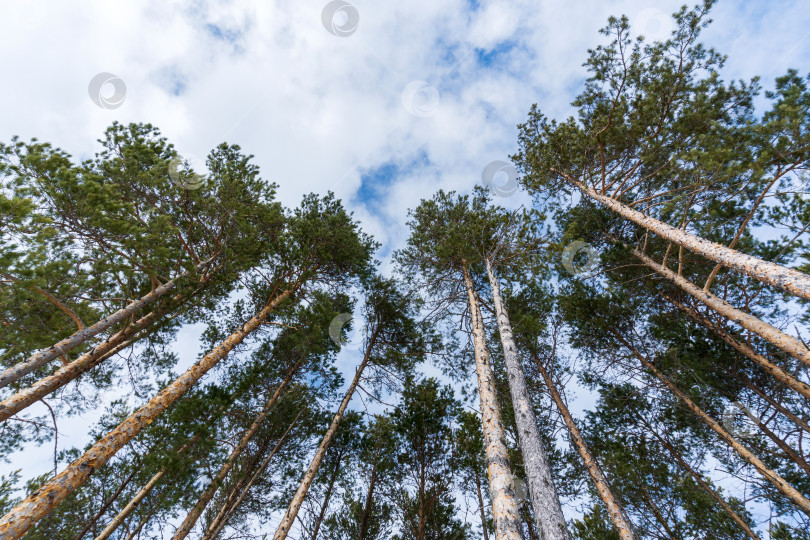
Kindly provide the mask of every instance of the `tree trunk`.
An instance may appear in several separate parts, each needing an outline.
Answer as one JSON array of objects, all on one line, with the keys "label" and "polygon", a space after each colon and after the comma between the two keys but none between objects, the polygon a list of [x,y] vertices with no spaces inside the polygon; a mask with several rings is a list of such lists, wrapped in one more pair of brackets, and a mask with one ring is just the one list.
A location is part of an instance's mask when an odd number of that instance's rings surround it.
[{"label": "tree trunk", "polygon": [[373,503],[373,495],[376,481],[377,469],[378,455],[375,453],[375,461],[374,461],[370,478],[368,490],[363,512],[361,519],[358,536],[358,540],[364,540],[367,530]]},{"label": "tree trunk", "polygon": [[753,466],[756,470],[810,517],[810,501],[777,473],[766,466],[763,462],[725,430],[723,426],[710,417],[671,381],[662,374],[655,366],[616,331],[611,329],[612,334],[637,358],[644,367],[658,379],[674,394],[704,423],[739,454],[742,459]]},{"label": "tree trunk", "polygon": [[781,289],[801,298],[810,299],[810,276],[802,272],[757,258],[691,234],[650,217],[607,196],[600,194],[580,181],[566,174],[555,171],[580,190],[582,194],[603,204],[623,217],[668,241],[672,242],[708,259],[756,279],[771,286]]},{"label": "tree trunk", "polygon": [[218,536],[221,531],[235,512],[252,486],[265,469],[273,457],[278,451],[294,426],[308,407],[307,405],[299,413],[282,435],[277,443],[271,452],[258,467],[244,487],[238,491],[238,496],[234,497],[232,496],[237,493],[236,489],[225,502],[217,515],[210,525],[206,533],[201,540],[212,540]]},{"label": "tree trunk", "polygon": [[342,456],[339,456],[338,458],[331,476],[329,482],[319,514],[315,523],[312,535],[311,540],[316,540],[321,526],[326,514],[333,490],[336,481],[340,471],[340,464]]},{"label": "tree trunk", "polygon": [[787,334],[754,316],[736,308],[711,293],[705,291],[671,270],[655,262],[637,249],[633,249],[633,254],[647,266],[674,283],[685,292],[721,315],[733,321],[745,329],[755,333],[778,348],[800,360],[810,367],[810,350],[797,338]]},{"label": "tree trunk", "polygon": [[[82,329],[52,346],[31,356],[26,360],[11,367],[0,373],[0,388],[4,387],[62,355],[91,338],[116,324],[124,321],[142,308],[150,304],[170,291],[175,287],[178,280],[190,274],[185,271],[181,276],[169,281],[132,303],[112,314],[102,319],[91,326]],[[197,266],[197,270],[203,268],[210,260]]]},{"label": "tree trunk", "polygon": [[274,540],[282,540],[286,538],[301,506],[310,486],[339,426],[348,405],[361,378],[362,374],[370,359],[372,350],[377,337],[376,329],[369,342],[363,359],[348,390],[335,415],[331,424],[323,438],[315,455],[300,484],[289,506],[274,535]]},{"label": "tree trunk", "polygon": [[485,507],[482,492],[480,479],[477,469],[474,473],[480,513],[483,535],[483,540],[489,540],[488,534],[486,517],[485,512]]},{"label": "tree trunk", "polygon": [[810,434],[810,425],[790,411],[764,392],[746,377],[745,380],[736,377],[744,383],[748,389],[757,394],[762,399],[771,405],[775,409],[793,422],[799,428]]},{"label": "tree trunk", "polygon": [[511,325],[501,293],[499,279],[495,274],[490,259],[485,259],[486,269],[491,287],[499,332],[503,350],[509,385],[520,447],[529,487],[529,492],[537,526],[544,540],[570,540],[565,520],[554,483],[547,453],[539,432],[536,416],[529,396],[524,374],[518,354]]},{"label": "tree trunk", "polygon": [[288,372],[285,378],[274,392],[262,410],[250,426],[244,433],[239,442],[219,470],[199,499],[175,533],[172,540],[182,540],[190,533],[197,521],[232,469],[238,459],[261,426],[270,412],[277,402],[282,392],[287,386],[301,364],[299,360]]},{"label": "tree trunk", "polygon": [[560,412],[567,427],[572,440],[588,471],[599,495],[608,511],[609,516],[622,540],[635,540],[635,535],[621,505],[614,495],[601,468],[587,446],[574,420],[548,372],[538,357],[533,354],[534,361],[552,397]]},{"label": "tree trunk", "polygon": [[104,464],[119,450],[185,393],[208,371],[218,364],[224,357],[248,335],[257,329],[276,307],[301,286],[297,281],[293,286],[274,298],[257,314],[205,356],[167,387],[96,443],[82,456],[71,464],[58,475],[15,507],[0,519],[0,538],[7,540],[20,538],[29,528],[50,512],[53,508],[73,491],[84,483],[93,472]]},{"label": "tree trunk", "polygon": [[474,339],[474,350],[480,402],[482,414],[482,425],[487,462],[487,469],[495,526],[496,540],[522,540],[520,515],[511,473],[503,426],[495,388],[494,375],[492,371],[480,307],[474,291],[472,278],[468,266],[463,266],[462,271],[467,293]]},{"label": "tree trunk", "polygon": [[109,498],[104,503],[99,510],[88,522],[84,527],[74,538],[74,540],[81,540],[87,532],[89,532],[94,526],[98,520],[109,508],[115,501],[136,474],[138,470],[136,466],[120,485],[114,494]]},{"label": "tree trunk", "polygon": [[695,480],[721,507],[726,513],[745,533],[748,536],[754,540],[760,540],[756,534],[748,525],[730,506],[704,479],[700,474],[696,471],[685,461],[680,453],[667,441],[660,435],[637,413],[635,414],[645,426],[662,445],[671,454],[684,470],[686,470]]},{"label": "tree trunk", "polygon": [[810,401],[810,386],[794,377],[744,343],[737,340],[721,327],[710,320],[695,310],[662,293],[664,298],[691,318],[714,333],[733,348],[760,366],[765,372],[790,388],[796,391]]}]

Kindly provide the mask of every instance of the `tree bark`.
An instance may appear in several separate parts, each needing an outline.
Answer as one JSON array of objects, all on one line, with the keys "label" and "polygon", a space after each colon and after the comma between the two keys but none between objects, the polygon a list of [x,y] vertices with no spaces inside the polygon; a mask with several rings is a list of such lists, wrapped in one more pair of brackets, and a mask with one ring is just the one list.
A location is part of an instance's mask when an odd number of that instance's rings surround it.
[{"label": "tree bark", "polygon": [[756,534],[748,525],[729,505],[705,480],[702,476],[689,465],[678,451],[667,441],[660,435],[636,412],[636,415],[650,432],[675,459],[683,469],[687,471],[695,480],[721,507],[726,513],[745,533],[748,536],[754,540],[760,540]]},{"label": "tree bark", "polygon": [[643,366],[658,379],[674,394],[705,424],[738,453],[743,460],[750,464],[764,477],[804,512],[810,517],[810,501],[806,498],[788,482],[781,477],[778,473],[770,469],[758,458],[737,440],[717,422],[696,405],[691,399],[657,369],[654,364],[643,355],[617,332],[611,329],[612,334],[638,359]]},{"label": "tree bark", "polygon": [[119,450],[185,393],[207,372],[215,366],[248,335],[257,329],[276,307],[301,286],[297,281],[293,286],[272,299],[257,315],[253,317],[167,387],[96,443],[82,456],[71,464],[58,475],[15,507],[0,519],[0,540],[19,539],[28,529],[51,511],[55,506],[86,481],[93,472],[104,464]]},{"label": "tree bark", "polygon": [[548,372],[538,357],[533,354],[533,359],[552,397],[560,412],[567,427],[572,440],[586,467],[591,477],[596,489],[606,508],[609,516],[622,540],[635,540],[636,537],[621,505],[614,495],[598,462],[592,455],[583,438],[574,420]]},{"label": "tree bark", "polygon": [[796,391],[810,401],[810,386],[794,377],[744,343],[737,340],[721,327],[710,320],[695,310],[662,293],[664,298],[691,318],[714,333],[733,348],[757,364],[767,373],[790,388]]},{"label": "tree bark", "polygon": [[298,414],[279,439],[277,443],[271,452],[263,461],[253,474],[249,480],[238,492],[238,496],[234,497],[237,492],[236,490],[228,497],[217,515],[210,525],[206,533],[201,540],[212,540],[218,536],[221,531],[235,512],[252,486],[281,447],[290,432],[308,406],[305,406]]},{"label": "tree bark", "polygon": [[318,469],[332,441],[355,390],[359,383],[363,372],[370,360],[372,350],[377,338],[376,329],[369,342],[363,359],[350,386],[317,450],[315,455],[291,501],[290,505],[279,525],[274,535],[274,540],[282,540],[286,538],[294,521]]},{"label": "tree bark", "polygon": [[625,218],[668,241],[672,242],[708,259],[772,286],[786,291],[801,298],[810,299],[810,276],[802,272],[757,258],[691,234],[648,216],[610,197],[601,194],[577,179],[559,171],[555,171],[580,190],[582,194],[601,203]]},{"label": "tree bark", "polygon": [[537,421],[526,383],[511,325],[501,292],[499,280],[494,271],[490,260],[486,258],[485,262],[492,293],[498,326],[504,357],[520,446],[529,487],[529,492],[537,526],[545,540],[570,540],[565,520],[554,483],[547,453],[539,432]]},{"label": "tree bark", "polygon": [[282,392],[287,386],[301,364],[300,360],[293,367],[289,369],[285,379],[281,382],[257,417],[244,433],[239,442],[228,457],[199,499],[175,533],[172,540],[182,540],[190,533],[197,521],[232,469],[238,459],[262,425],[270,412],[277,402]]},{"label": "tree bark", "polygon": [[[26,360],[11,367],[0,373],[0,388],[4,387],[62,355],[91,338],[116,324],[124,321],[142,308],[150,304],[175,288],[178,280],[190,274],[185,271],[181,276],[169,281],[132,303],[112,314],[102,319],[91,326],[82,329],[52,346],[31,356]],[[198,270],[202,268],[213,259],[197,265]]]},{"label": "tree bark", "polygon": [[495,388],[494,375],[492,371],[480,307],[476,297],[469,268],[465,265],[462,272],[468,297],[474,342],[474,351],[482,418],[482,425],[487,462],[487,472],[492,502],[496,540],[522,540],[520,515],[511,473],[503,426]]},{"label": "tree bark", "polygon": [[754,316],[736,308],[711,293],[705,291],[671,270],[655,262],[637,249],[633,249],[633,254],[648,267],[652,269],[662,276],[670,280],[685,292],[721,315],[733,321],[745,329],[755,333],[778,348],[800,360],[810,367],[810,350],[798,339],[787,334]]}]

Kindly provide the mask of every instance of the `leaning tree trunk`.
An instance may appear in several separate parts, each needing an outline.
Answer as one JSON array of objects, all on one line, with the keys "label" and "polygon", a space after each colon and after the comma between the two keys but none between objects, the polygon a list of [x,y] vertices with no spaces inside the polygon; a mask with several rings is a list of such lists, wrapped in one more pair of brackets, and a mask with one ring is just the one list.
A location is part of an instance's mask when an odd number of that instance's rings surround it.
[{"label": "leaning tree trunk", "polygon": [[675,459],[683,469],[687,471],[695,480],[721,507],[728,516],[753,540],[760,540],[756,534],[750,527],[712,487],[706,482],[704,478],[685,461],[682,456],[669,441],[665,440],[652,426],[647,423],[641,415],[636,412],[635,414],[648,430]]},{"label": "leaning tree trunk", "polygon": [[623,217],[666,240],[681,246],[708,259],[799,297],[810,300],[810,275],[796,270],[751,256],[691,234],[648,216],[610,197],[601,194],[577,179],[559,171],[555,171],[580,190],[582,194],[601,203]]},{"label": "leaning tree trunk", "polygon": [[[25,375],[41,367],[116,324],[124,321],[139,310],[160,298],[175,288],[178,280],[188,275],[190,272],[185,272],[180,276],[167,282],[146,295],[114,313],[102,319],[91,326],[82,329],[52,346],[31,356],[26,360],[11,367],[0,373],[0,389],[19,379]],[[197,266],[197,270],[203,268],[211,259]]]},{"label": "leaning tree trunk", "polygon": [[266,468],[273,457],[279,450],[294,426],[309,406],[307,404],[298,414],[282,435],[273,449],[267,457],[261,463],[244,486],[237,490],[233,491],[226,500],[201,540],[212,540],[218,537],[221,531],[238,508],[252,486]]},{"label": "leaning tree trunk", "polygon": [[487,462],[487,472],[493,509],[496,540],[522,540],[520,515],[511,473],[503,426],[495,388],[494,375],[492,371],[480,307],[475,293],[469,268],[465,265],[462,269],[465,286],[467,292],[474,340],[474,352],[482,417],[482,425]]},{"label": "leaning tree trunk", "polygon": [[368,528],[370,516],[372,511],[374,490],[377,476],[377,469],[379,458],[378,450],[376,450],[374,456],[374,461],[371,474],[362,516],[360,522],[358,536],[357,540],[364,540]]},{"label": "leaning tree trunk", "polygon": [[333,492],[335,483],[340,472],[340,467],[342,459],[342,450],[340,455],[338,457],[334,469],[330,477],[328,486],[321,505],[321,509],[315,522],[311,538],[313,540],[317,540],[318,535],[327,511]]},{"label": "leaning tree trunk", "polygon": [[51,511],[66,497],[85,482],[94,471],[103,465],[125,445],[189,390],[202,376],[215,366],[236,346],[261,325],[275,308],[300,287],[300,282],[296,282],[293,286],[272,299],[262,310],[231,335],[143,406],[97,442],[87,451],[59,474],[16,506],[0,519],[0,540],[19,539],[27,530]]},{"label": "leaning tree trunk", "polygon": [[633,249],[633,254],[648,267],[671,281],[685,292],[721,315],[733,321],[745,329],[755,333],[778,348],[800,360],[810,367],[810,351],[801,340],[787,334],[754,316],[736,308],[722,299],[709,292],[705,291],[675,272],[664,266],[655,262],[637,249]]},{"label": "leaning tree trunk", "polygon": [[571,414],[550,375],[537,356],[533,355],[534,361],[550,393],[562,416],[577,450],[591,477],[596,489],[606,508],[609,516],[622,540],[636,540],[632,528],[620,503],[613,493],[599,464],[591,453],[582,436]]},{"label": "leaning tree trunk", "polygon": [[505,362],[520,447],[529,486],[529,492],[537,526],[544,540],[568,540],[569,536],[565,520],[554,483],[547,453],[539,432],[537,421],[527,387],[524,374],[518,354],[511,325],[501,292],[499,280],[495,274],[490,259],[486,258],[485,263],[492,292],[497,321]]},{"label": "leaning tree trunk", "polygon": [[274,392],[262,410],[247,430],[215,476],[175,533],[172,540],[182,540],[190,533],[197,521],[228,475],[237,461],[261,426],[278,400],[282,392],[290,382],[301,363],[300,361],[289,369],[285,378]]},{"label": "leaning tree trunk", "polygon": [[315,455],[290,503],[289,507],[281,521],[274,535],[274,540],[282,540],[286,538],[324,457],[335,435],[351,399],[360,381],[362,374],[370,360],[372,350],[379,332],[375,330],[366,347],[366,351],[362,361],[356,372],[355,376],[340,405],[326,433],[323,438]]},{"label": "leaning tree trunk", "polygon": [[637,358],[644,367],[658,379],[674,394],[705,424],[712,430],[737,453],[745,461],[753,466],[761,475],[810,517],[810,501],[806,498],[794,487],[777,473],[769,468],[758,458],[735,438],[721,425],[713,419],[699,407],[683,392],[657,369],[654,364],[643,355],[615,330],[611,330],[612,334]]},{"label": "leaning tree trunk", "polygon": [[760,366],[765,372],[790,388],[796,391],[810,401],[810,385],[794,377],[744,343],[739,341],[733,337],[725,330],[694,309],[662,293],[665,299],[700,324],[713,332],[730,346]]}]

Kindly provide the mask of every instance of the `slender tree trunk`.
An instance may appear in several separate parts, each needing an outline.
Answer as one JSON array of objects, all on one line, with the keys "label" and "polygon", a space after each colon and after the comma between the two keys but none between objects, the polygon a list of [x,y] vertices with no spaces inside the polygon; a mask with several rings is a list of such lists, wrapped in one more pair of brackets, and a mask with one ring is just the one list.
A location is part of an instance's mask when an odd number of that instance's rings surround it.
[{"label": "slender tree trunk", "polygon": [[806,498],[788,482],[776,472],[768,468],[763,462],[725,430],[723,426],[710,417],[671,381],[667,378],[643,355],[616,331],[611,329],[612,334],[637,358],[644,367],[658,379],[674,394],[704,423],[739,454],[742,459],[753,466],[756,470],[810,517],[810,501]]},{"label": "slender tree trunk", "polygon": [[282,540],[286,538],[323,459],[333,439],[354,392],[360,381],[363,372],[370,360],[372,350],[377,338],[377,330],[374,331],[369,342],[363,359],[348,390],[335,415],[331,424],[323,438],[315,455],[302,480],[291,502],[274,535],[274,540]]},{"label": "slender tree trunk", "polygon": [[726,513],[745,533],[748,536],[754,540],[760,540],[756,534],[748,525],[730,506],[704,479],[701,474],[696,471],[685,461],[680,453],[666,440],[660,435],[637,413],[635,414],[650,432],[675,459],[683,469],[687,471],[695,480],[721,507]]},{"label": "slender tree trunk", "polygon": [[85,454],[71,464],[58,475],[15,507],[0,519],[0,540],[19,539],[26,531],[48,513],[74,490],[83,484],[94,471],[103,465],[119,450],[185,393],[208,371],[215,366],[248,335],[257,329],[276,307],[292,294],[301,284],[297,281],[293,286],[272,299],[260,312],[190,368],[182,375],[119,425],[93,445]]},{"label": "slender tree trunk", "polygon": [[599,495],[608,511],[609,516],[622,540],[635,540],[635,535],[622,507],[612,491],[597,460],[593,457],[582,436],[571,414],[550,375],[538,357],[533,354],[534,361],[552,397],[560,412],[567,427],[572,440],[588,471]]},{"label": "slender tree trunk", "polygon": [[733,321],[745,329],[755,333],[778,348],[800,360],[810,367],[810,350],[798,339],[785,333],[769,324],[750,314],[736,308],[717,296],[705,291],[671,270],[655,262],[637,249],[633,249],[634,255],[648,267],[652,269],[662,276],[670,280],[685,292],[721,315]]},{"label": "slender tree trunk", "polygon": [[266,468],[273,457],[279,450],[294,426],[309,406],[305,406],[298,414],[279,439],[277,443],[271,452],[263,461],[250,478],[243,488],[238,490],[234,490],[225,502],[217,515],[210,525],[206,533],[201,540],[212,540],[218,536],[221,531],[238,508],[252,486]]},{"label": "slender tree trunk", "polygon": [[[126,519],[137,507],[141,502],[152,490],[167,472],[165,468],[154,475],[145,486],[143,486],[127,504],[94,540],[106,540]],[[186,444],[179,448],[176,454],[180,455],[193,445],[193,444],[202,437],[199,434],[192,436]]]},{"label": "slender tree trunk", "polygon": [[486,517],[485,512],[485,507],[483,498],[482,493],[481,483],[478,471],[475,471],[474,474],[475,480],[481,520],[482,529],[483,533],[483,540],[489,540],[488,534]]},{"label": "slender tree trunk", "polygon": [[[146,295],[114,313],[102,319],[91,326],[82,329],[52,346],[31,356],[26,360],[11,367],[0,373],[0,389],[41,367],[116,324],[124,321],[142,308],[150,304],[175,288],[178,280],[190,274],[185,272],[180,276],[167,282]],[[203,268],[211,259],[197,266],[198,270]]]},{"label": "slender tree trunk", "polygon": [[784,452],[786,457],[794,463],[807,474],[810,474],[810,466],[804,458],[791,448],[789,444],[777,435],[762,422],[757,420],[755,423],[761,432],[765,434],[770,439]]},{"label": "slender tree trunk", "polygon": [[743,380],[738,377],[746,386],[749,389],[758,395],[762,399],[771,405],[775,409],[793,422],[799,428],[810,434],[810,426],[803,420],[769,396],[748,379]]},{"label": "slender tree trunk", "polygon": [[378,455],[375,453],[375,460],[373,464],[370,480],[363,512],[360,523],[359,531],[357,540],[364,540],[367,531],[373,503],[373,497],[377,473]]},{"label": "slender tree trunk", "polygon": [[760,366],[765,372],[790,388],[796,391],[810,401],[810,386],[794,377],[744,343],[739,341],[733,337],[725,330],[695,310],[662,293],[664,298],[691,318],[714,333],[733,348]]},{"label": "slender tree trunk", "polygon": [[74,540],[81,540],[94,526],[98,520],[109,508],[115,501],[121,493],[130,482],[137,472],[138,468],[134,468],[133,470],[120,485],[113,495],[104,502],[99,510],[88,522],[84,527],[74,538]]},{"label": "slender tree trunk", "polygon": [[600,194],[580,181],[564,173],[558,172],[570,183],[575,186],[586,196],[603,204],[623,217],[668,241],[672,242],[708,259],[799,297],[810,300],[810,276],[802,272],[751,256],[691,234],[648,216],[607,196]]},{"label": "slender tree trunk", "polygon": [[468,296],[474,342],[475,360],[482,417],[482,425],[487,462],[487,471],[492,502],[496,540],[522,540],[519,509],[512,478],[502,422],[495,387],[480,307],[476,297],[469,268],[465,265],[462,269],[464,281]]},{"label": "slender tree trunk", "polygon": [[320,528],[325,517],[335,484],[340,471],[340,465],[342,456],[338,456],[337,461],[330,477],[329,483],[321,505],[321,509],[314,525],[313,534],[312,532],[311,540],[317,540],[317,538]]},{"label": "slender tree trunk", "polygon": [[270,412],[277,402],[282,392],[287,386],[301,364],[300,361],[289,369],[285,379],[281,382],[257,417],[243,435],[238,443],[185,519],[173,536],[173,540],[182,540],[190,533],[197,521],[232,469],[238,459],[262,425]]},{"label": "slender tree trunk", "polygon": [[485,263],[492,292],[498,327],[503,350],[509,385],[520,446],[529,487],[529,492],[537,526],[545,540],[568,540],[569,536],[565,520],[554,483],[547,452],[539,433],[538,424],[529,395],[511,325],[501,292],[499,280],[494,271],[490,260],[486,258]]}]

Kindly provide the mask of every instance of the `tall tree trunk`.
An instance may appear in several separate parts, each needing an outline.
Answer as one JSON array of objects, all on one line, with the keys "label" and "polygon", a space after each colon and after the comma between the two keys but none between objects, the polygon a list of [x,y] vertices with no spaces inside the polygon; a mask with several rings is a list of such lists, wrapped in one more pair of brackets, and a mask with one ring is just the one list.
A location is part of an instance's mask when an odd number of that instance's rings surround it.
[{"label": "tall tree trunk", "polygon": [[269,400],[250,426],[244,433],[239,442],[228,457],[180,526],[175,532],[172,540],[182,540],[190,533],[197,521],[224,481],[241,455],[264,422],[270,412],[277,402],[282,392],[287,386],[302,363],[300,361],[288,370],[285,378],[276,389]]},{"label": "tall tree trunk", "polygon": [[490,362],[482,316],[469,269],[465,263],[462,272],[468,297],[474,341],[474,352],[482,417],[482,426],[487,462],[487,472],[492,502],[496,540],[522,540],[520,515],[511,473],[503,426],[494,383],[494,376]]},{"label": "tall tree trunk", "polygon": [[0,540],[19,539],[28,529],[46,515],[69,494],[84,483],[93,472],[104,464],[119,450],[185,393],[208,371],[218,364],[224,357],[248,335],[257,329],[273,310],[301,286],[299,281],[274,298],[257,314],[205,356],[167,387],[96,443],[82,456],[73,462],[58,475],[20,503],[0,519]]},{"label": "tall tree trunk", "polygon": [[739,341],[730,335],[725,329],[714,323],[691,307],[687,306],[666,294],[661,294],[664,298],[691,318],[714,333],[733,348],[757,364],[767,373],[790,388],[796,391],[810,401],[810,385],[794,377],[744,343]]},{"label": "tall tree trunk", "polygon": [[342,455],[337,457],[338,458],[329,480],[328,486],[321,505],[321,509],[314,525],[313,532],[310,540],[316,540],[321,526],[326,514],[331,497],[333,492],[334,486],[340,471],[340,464],[342,460]]},{"label": "tall tree trunk", "polygon": [[622,540],[635,540],[635,535],[622,507],[611,490],[606,478],[597,460],[593,457],[582,436],[571,414],[550,375],[536,354],[532,354],[533,359],[550,393],[562,416],[577,450],[591,477],[596,489],[606,508],[609,516]]},{"label": "tall tree trunk", "polygon": [[485,507],[483,498],[480,478],[477,469],[474,473],[475,480],[481,520],[482,529],[483,533],[483,540],[489,540],[488,534],[486,517],[485,512]]},{"label": "tall tree trunk", "polygon": [[743,460],[750,464],[765,478],[810,517],[810,501],[777,473],[769,468],[749,450],[733,437],[724,427],[709,416],[672,382],[659,371],[652,362],[643,355],[619,333],[611,329],[611,333],[638,359],[643,366],[658,379],[674,394],[705,424],[738,453]]},{"label": "tall tree trunk", "polygon": [[802,272],[757,258],[691,234],[648,216],[607,196],[600,194],[580,181],[560,171],[555,171],[580,190],[582,194],[601,203],[625,218],[668,241],[672,242],[706,258],[772,286],[786,291],[801,298],[810,299],[810,276]]},{"label": "tall tree trunk", "polygon": [[357,540],[364,540],[368,528],[373,502],[373,497],[377,474],[378,456],[375,452],[375,459],[373,465],[362,516],[360,522],[359,531]]},{"label": "tall tree trunk", "polygon": [[800,360],[810,367],[810,351],[801,340],[787,334],[754,316],[736,308],[722,299],[700,288],[668,268],[655,262],[637,249],[633,249],[633,254],[648,267],[664,277],[670,280],[685,292],[721,315],[733,321],[745,329],[755,333],[778,348]]},{"label": "tall tree trunk", "polygon": [[[154,475],[136,494],[95,539],[96,540],[106,540],[126,519],[159,482],[168,471],[164,469]],[[198,434],[191,437],[187,443],[178,449],[177,456],[183,453],[202,437]]]},{"label": "tall tree trunk", "polygon": [[756,534],[748,525],[730,506],[705,480],[702,476],[690,466],[672,444],[671,444],[655,431],[643,418],[640,414],[635,413],[636,417],[644,424],[647,429],[675,459],[683,469],[687,471],[695,480],[721,507],[728,516],[753,540],[760,540]]},{"label": "tall tree trunk", "polygon": [[298,414],[279,439],[277,443],[271,452],[263,461],[252,475],[246,484],[240,489],[235,489],[228,497],[217,515],[211,523],[207,531],[201,540],[212,540],[218,537],[221,531],[238,508],[252,486],[263,472],[273,457],[279,450],[294,426],[308,407],[307,404]]},{"label": "tall tree trunk", "polygon": [[[26,360],[8,368],[0,374],[0,388],[4,387],[62,355],[91,338],[116,324],[124,321],[142,308],[150,304],[175,288],[177,281],[186,276],[190,273],[185,271],[182,275],[158,287],[146,295],[114,313],[102,319],[91,326],[78,331],[47,349],[34,354]],[[197,269],[201,269],[213,259],[209,260],[197,266]]]},{"label": "tall tree trunk", "polygon": [[290,503],[289,507],[281,521],[274,535],[274,540],[282,540],[286,538],[323,459],[333,439],[354,392],[360,381],[362,374],[370,360],[372,350],[377,338],[378,333],[376,329],[370,339],[363,359],[357,370],[354,378],[342,401],[334,418],[322,440],[317,451],[300,484]]},{"label": "tall tree trunk", "polygon": [[113,495],[104,502],[98,512],[86,523],[84,527],[74,538],[74,540],[81,540],[94,526],[98,520],[110,507],[129,483],[138,471],[137,466],[123,481]]},{"label": "tall tree trunk", "polygon": [[485,262],[492,293],[499,332],[502,345],[520,447],[529,487],[529,492],[537,526],[545,540],[568,540],[569,536],[565,520],[554,483],[547,453],[539,432],[538,424],[528,392],[524,374],[518,354],[511,325],[501,292],[499,280],[494,271],[490,259],[486,258]]}]

